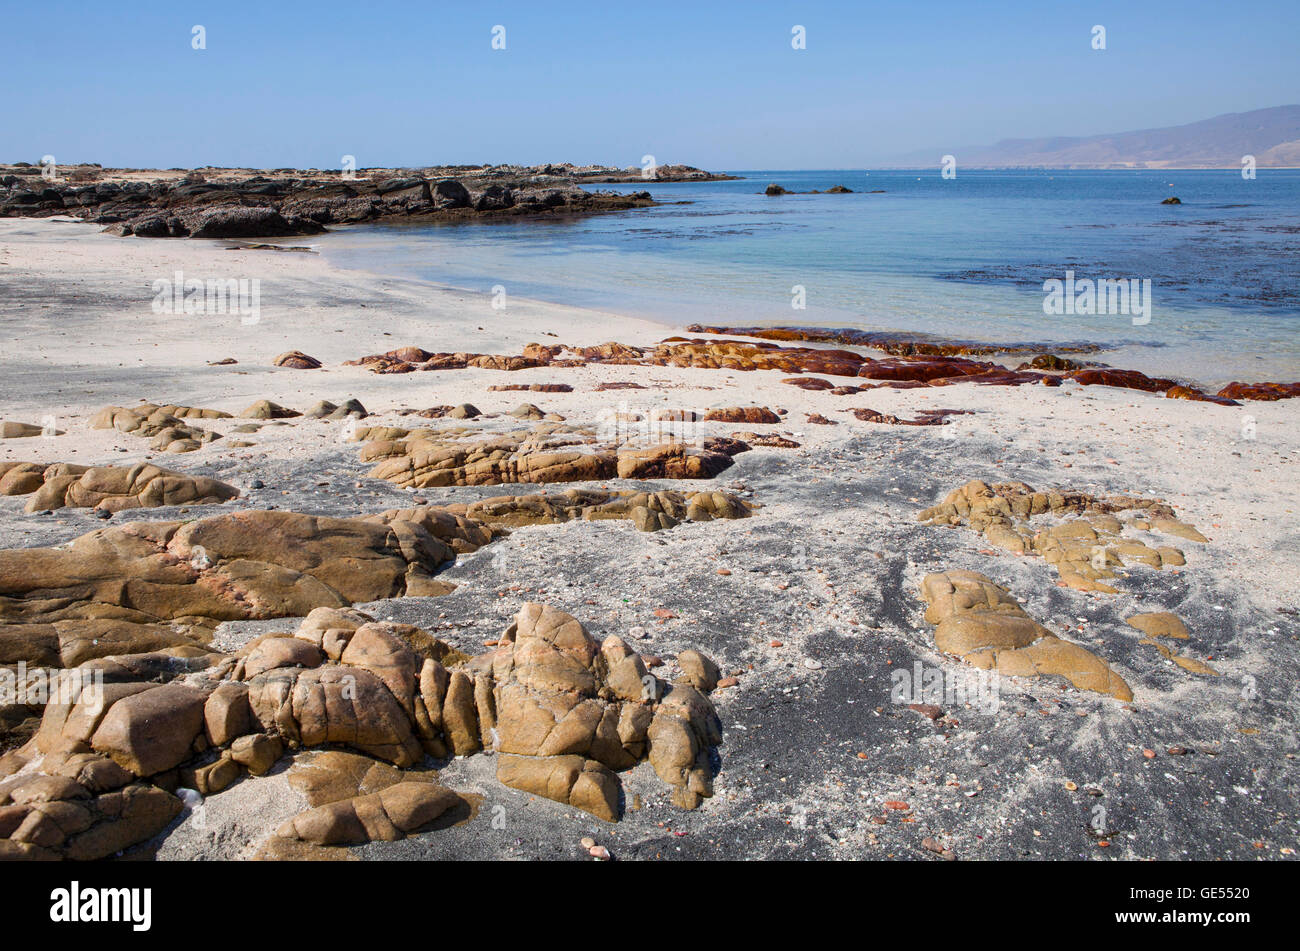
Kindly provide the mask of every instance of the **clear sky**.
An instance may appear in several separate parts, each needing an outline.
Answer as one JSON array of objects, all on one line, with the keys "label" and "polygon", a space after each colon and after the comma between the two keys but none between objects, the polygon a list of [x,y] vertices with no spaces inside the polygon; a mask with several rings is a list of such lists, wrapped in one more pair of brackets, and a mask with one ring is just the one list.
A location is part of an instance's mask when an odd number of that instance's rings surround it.
[{"label": "clear sky", "polygon": [[[1180,124],[1220,114],[1300,102],[1300,0],[1236,3],[1183,0],[855,3],[558,2],[265,2],[40,1],[7,9],[0,37],[0,87],[7,93],[0,125],[0,161],[36,161],[49,153],[62,165],[86,160],[110,166],[339,167],[343,154],[355,155],[360,166],[563,161],[639,166],[643,156],[717,169],[866,167],[918,149],[947,152],[1008,137],[1093,134]],[[1092,27],[1105,26],[1107,50],[1092,49]],[[806,27],[806,50],[790,46],[794,25]],[[206,49],[192,49],[193,26],[206,29]],[[492,29],[505,26],[505,50],[492,49]]]}]

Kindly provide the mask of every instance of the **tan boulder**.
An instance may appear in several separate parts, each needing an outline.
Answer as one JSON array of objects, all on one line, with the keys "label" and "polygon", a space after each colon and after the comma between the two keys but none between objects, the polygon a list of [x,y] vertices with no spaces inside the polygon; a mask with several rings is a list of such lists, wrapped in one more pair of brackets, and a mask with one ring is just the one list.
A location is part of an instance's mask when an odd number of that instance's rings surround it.
[{"label": "tan boulder", "polygon": [[64,847],[66,858],[79,861],[88,861],[106,858],[130,846],[148,839],[162,830],[181,812],[181,800],[159,788],[140,784],[133,784],[122,789],[96,797],[92,805],[92,814],[96,821],[91,827],[69,838]]},{"label": "tan boulder", "polygon": [[277,835],[323,846],[354,845],[374,841],[395,841],[426,828],[450,809],[463,803],[461,797],[447,788],[429,782],[401,782],[371,794],[321,805],[297,816],[278,829]]},{"label": "tan boulder", "polygon": [[241,418],[258,419],[284,419],[297,417],[303,415],[297,411],[282,406],[269,400],[264,399],[257,401],[238,414]]},{"label": "tan boulder", "polygon": [[253,719],[247,684],[236,681],[226,681],[217,686],[207,698],[204,705],[204,721],[208,742],[215,746],[226,746],[239,737],[249,732]]},{"label": "tan boulder", "polygon": [[[0,422],[0,439],[27,438],[41,435],[44,431],[43,427],[33,424],[11,421]],[[57,432],[53,435],[63,435],[63,432]]]},{"label": "tan boulder", "polygon": [[249,681],[249,698],[255,717],[264,730],[279,735],[292,744],[307,746],[340,743],[403,767],[422,759],[423,752],[412,731],[411,719],[380,678],[365,668],[329,666],[304,670],[293,668],[270,671]]},{"label": "tan boulder", "polygon": [[238,737],[230,743],[229,755],[233,761],[247,768],[252,775],[259,776],[269,771],[283,754],[283,744],[278,737],[256,733]]},{"label": "tan boulder", "polygon": [[717,666],[709,657],[693,648],[679,652],[675,661],[682,672],[681,681],[703,692],[708,693],[715,689],[721,674]]},{"label": "tan boulder", "polygon": [[1187,639],[1189,635],[1188,629],[1182,620],[1175,614],[1167,612],[1153,612],[1133,615],[1126,619],[1126,623],[1150,637],[1162,637],[1176,639]]},{"label": "tan boulder", "polygon": [[940,650],[957,655],[977,668],[995,670],[1007,676],[1063,676],[1078,688],[1108,694],[1125,701],[1133,699],[1130,687],[1107,664],[1090,651],[1059,638],[1031,618],[1008,591],[977,572],[952,570],[925,576],[920,587],[927,606],[924,620],[935,625],[935,644]]},{"label": "tan boulder", "polygon": [[540,758],[504,754],[498,757],[497,778],[504,785],[581,809],[608,822],[617,822],[620,814],[618,780],[610,770],[600,764],[577,755],[569,755]]},{"label": "tan boulder", "polygon": [[149,776],[177,766],[190,755],[194,741],[203,728],[205,695],[200,690],[168,683],[123,698],[112,705],[96,729],[91,741],[93,749],[111,756],[119,765],[138,776]]}]

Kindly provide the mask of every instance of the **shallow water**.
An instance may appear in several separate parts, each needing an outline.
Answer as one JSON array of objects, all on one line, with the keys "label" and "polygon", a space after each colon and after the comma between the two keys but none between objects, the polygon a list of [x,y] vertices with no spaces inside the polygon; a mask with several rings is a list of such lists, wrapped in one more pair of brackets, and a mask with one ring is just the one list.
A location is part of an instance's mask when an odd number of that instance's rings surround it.
[{"label": "shallow water", "polygon": [[[498,284],[514,295],[661,320],[667,324],[794,324],[905,331],[979,341],[1089,342],[1119,348],[1098,358],[1105,362],[1213,385],[1232,380],[1300,380],[1300,170],[1260,170],[1254,181],[1235,171],[964,171],[944,180],[937,169],[914,171],[761,171],[732,182],[600,186],[621,192],[647,188],[664,206],[581,219],[450,225],[377,225],[347,229],[312,242],[337,265],[430,280],[488,294]],[[1069,270],[1079,279],[1121,278],[1151,281],[1150,314],[1044,314],[1044,280],[1065,278]],[[769,181],[799,192],[845,184],[854,194],[764,196]],[[804,308],[795,308],[795,286],[804,288]],[[1159,204],[1172,194],[1184,201],[1178,207]]]}]

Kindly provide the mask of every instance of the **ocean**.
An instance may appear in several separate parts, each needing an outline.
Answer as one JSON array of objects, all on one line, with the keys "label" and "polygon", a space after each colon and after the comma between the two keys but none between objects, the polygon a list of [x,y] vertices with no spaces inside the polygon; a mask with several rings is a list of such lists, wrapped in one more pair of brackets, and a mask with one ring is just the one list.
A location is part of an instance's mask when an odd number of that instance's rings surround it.
[{"label": "ocean", "polygon": [[[586,218],[445,225],[358,225],[310,242],[339,266],[428,280],[488,295],[497,285],[514,295],[658,320],[673,328],[689,324],[842,326],[984,342],[1091,343],[1114,349],[1089,358],[1211,386],[1229,381],[1300,380],[1300,170],[1260,170],[1252,180],[1235,170],[962,170],[945,179],[937,168],[922,170],[739,171],[739,181],[599,186],[617,191],[648,190],[663,206]],[[1044,281],[1119,279],[1150,291],[1145,313],[1087,313],[1084,306],[1046,314]],[[853,194],[762,194],[769,182],[799,193],[845,185]],[[1180,206],[1160,203],[1170,195],[1182,199]]]}]

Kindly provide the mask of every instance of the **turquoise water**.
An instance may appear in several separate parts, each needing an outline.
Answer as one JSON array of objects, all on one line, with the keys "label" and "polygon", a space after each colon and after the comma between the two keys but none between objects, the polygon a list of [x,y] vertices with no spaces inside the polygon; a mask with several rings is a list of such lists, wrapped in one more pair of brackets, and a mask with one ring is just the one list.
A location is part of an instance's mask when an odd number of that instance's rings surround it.
[{"label": "turquoise water", "polygon": [[[902,331],[981,341],[1091,342],[1118,348],[1098,360],[1208,384],[1237,380],[1300,380],[1300,170],[1261,170],[1253,181],[1234,171],[964,171],[944,180],[937,169],[914,171],[760,171],[731,182],[601,186],[618,191],[649,190],[664,206],[582,219],[459,225],[381,225],[347,229],[314,242],[331,261],[344,266],[425,279],[487,294],[498,284],[514,295],[656,319],[676,328],[694,322],[729,324],[799,324]],[[1043,312],[1044,280],[1075,277],[1151,280],[1152,309],[1147,323],[1122,315],[1049,316]],[[854,194],[764,196],[769,181],[799,192],[845,184]],[[804,287],[805,308],[793,308],[795,285]],[[1159,204],[1173,194],[1182,205]]]}]

